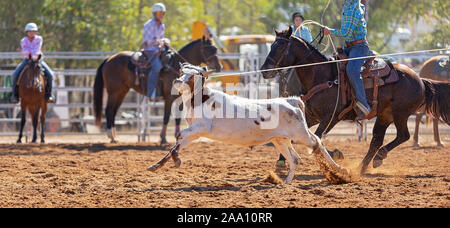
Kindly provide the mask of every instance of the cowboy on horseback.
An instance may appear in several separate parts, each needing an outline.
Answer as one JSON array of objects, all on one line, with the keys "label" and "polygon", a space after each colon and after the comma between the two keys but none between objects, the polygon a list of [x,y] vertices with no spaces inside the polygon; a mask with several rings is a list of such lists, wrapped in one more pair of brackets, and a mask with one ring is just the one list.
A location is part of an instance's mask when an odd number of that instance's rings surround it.
[{"label": "cowboy on horseback", "polygon": [[[369,45],[366,38],[367,32],[366,9],[367,9],[365,5],[361,3],[361,0],[345,0],[343,6],[343,10],[341,22],[341,29],[331,29],[325,26],[323,29],[325,36],[330,34],[345,38],[345,47],[343,50],[346,55],[350,58],[356,58],[370,55]],[[366,99],[366,95],[362,78],[360,71],[362,66],[369,59],[350,60],[346,67],[348,78],[354,90],[357,101],[356,104],[360,111],[357,116],[356,120],[361,120],[371,112],[371,109]],[[367,6],[366,0],[365,2]]]},{"label": "cowboy on horseback", "polygon": [[[21,73],[30,60],[29,61],[29,56],[32,56],[32,58],[36,58],[40,55],[42,55],[41,49],[43,42],[43,38],[37,34],[38,30],[38,26],[34,23],[30,23],[25,26],[26,37],[23,38],[20,43],[21,45],[21,52],[24,56],[24,60],[19,64],[15,70],[12,75],[13,81],[12,88],[12,92],[11,103],[19,103],[19,99],[18,88],[17,82]],[[46,90],[45,98],[48,103],[54,103],[55,99],[54,99],[52,91],[53,77],[53,72],[43,59],[41,59],[41,63],[46,79]]]},{"label": "cowboy on horseback", "polygon": [[154,17],[145,24],[143,31],[143,42],[144,52],[146,56],[150,59],[150,63],[152,67],[149,73],[148,78],[147,96],[151,98],[156,87],[158,83],[160,71],[164,68],[160,58],[160,54],[162,47],[170,45],[170,41],[164,37],[165,30],[165,26],[162,21],[165,15],[166,9],[165,5],[161,3],[158,3],[152,6],[152,12]]}]

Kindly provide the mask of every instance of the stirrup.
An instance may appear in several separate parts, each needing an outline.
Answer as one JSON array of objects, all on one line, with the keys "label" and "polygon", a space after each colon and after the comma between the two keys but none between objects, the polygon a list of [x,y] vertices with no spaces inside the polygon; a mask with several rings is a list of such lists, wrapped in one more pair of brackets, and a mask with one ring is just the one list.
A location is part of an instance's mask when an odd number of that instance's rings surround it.
[{"label": "stirrup", "polygon": [[10,100],[10,102],[14,104],[18,104],[20,102],[19,98],[18,98],[14,96],[15,97],[11,97]]},{"label": "stirrup", "polygon": [[55,103],[55,99],[56,100],[52,94],[51,96],[47,97],[46,100],[47,103]]}]

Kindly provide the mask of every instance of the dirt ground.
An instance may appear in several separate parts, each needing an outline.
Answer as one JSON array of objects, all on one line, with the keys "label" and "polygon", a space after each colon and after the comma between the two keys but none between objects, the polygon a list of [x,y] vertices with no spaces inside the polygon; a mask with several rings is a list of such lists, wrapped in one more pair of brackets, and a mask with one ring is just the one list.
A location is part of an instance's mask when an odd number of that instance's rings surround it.
[{"label": "dirt ground", "polygon": [[[377,169],[372,169],[357,182],[339,185],[330,185],[323,177],[313,159],[300,144],[294,146],[304,160],[291,185],[275,184],[264,181],[274,167],[278,155],[271,146],[262,146],[251,150],[215,142],[200,142],[191,146],[179,155],[183,162],[179,169],[174,169],[172,160],[158,173],[147,172],[146,168],[164,156],[168,150],[153,143],[143,144],[125,143],[116,145],[100,143],[87,143],[30,145],[0,144],[0,207],[135,207],[230,208],[267,207],[271,208],[304,207],[450,207],[450,136],[441,136],[446,148],[436,148],[429,137],[421,137],[422,147],[417,149],[412,147],[412,141],[407,142],[390,153],[383,166]],[[341,164],[351,170],[357,166],[367,151],[370,142],[352,141],[343,137],[330,137],[323,141],[329,149],[337,148],[344,153],[345,159]],[[393,137],[387,137],[386,142]]]}]

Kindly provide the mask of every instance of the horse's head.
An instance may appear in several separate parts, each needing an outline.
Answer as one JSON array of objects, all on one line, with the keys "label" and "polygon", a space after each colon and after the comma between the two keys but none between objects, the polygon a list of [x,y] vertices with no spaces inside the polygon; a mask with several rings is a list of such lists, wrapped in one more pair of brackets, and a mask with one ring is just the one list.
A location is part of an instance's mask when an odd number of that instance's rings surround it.
[{"label": "horse's head", "polygon": [[201,62],[207,65],[209,69],[214,69],[216,72],[220,72],[222,68],[222,65],[221,65],[217,55],[218,51],[218,49],[213,45],[211,40],[204,36],[201,40],[200,55],[201,53]]},{"label": "horse's head", "polygon": [[24,71],[25,81],[32,81],[36,83],[40,81],[38,80],[35,79],[39,79],[42,70],[41,61],[42,55],[37,55],[39,56],[35,57],[30,54],[28,58],[28,65]]},{"label": "horse's head", "polygon": [[205,85],[205,83],[209,76],[213,71],[208,71],[207,67],[203,67],[195,66],[187,63],[183,63],[181,67],[181,76],[173,82],[174,88],[178,90],[182,94],[184,93],[197,94],[197,92],[201,91]]},{"label": "horse's head", "polygon": [[[288,64],[292,61],[288,61],[292,59],[289,55],[290,40],[293,32],[292,27],[288,28],[290,29],[280,32],[275,29],[276,38],[273,44],[272,44],[270,52],[260,70],[266,70],[275,68],[288,66]],[[275,77],[277,71],[262,72],[264,78],[266,79]]]}]

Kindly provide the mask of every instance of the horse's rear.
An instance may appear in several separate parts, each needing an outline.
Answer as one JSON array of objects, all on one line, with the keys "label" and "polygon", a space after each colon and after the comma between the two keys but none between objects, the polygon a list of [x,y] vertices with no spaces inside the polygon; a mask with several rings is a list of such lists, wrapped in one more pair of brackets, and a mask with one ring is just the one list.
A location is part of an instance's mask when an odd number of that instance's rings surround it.
[{"label": "horse's rear", "polygon": [[[439,55],[429,59],[423,65],[419,73],[420,77],[424,79],[428,79],[445,82],[450,82],[450,70],[445,71],[445,66],[441,66],[439,61],[447,57],[448,62],[448,56],[443,55]],[[425,114],[425,107],[424,107],[417,111],[416,118],[416,124],[414,134],[414,147],[420,147],[419,140],[419,127],[423,117]],[[444,144],[440,141],[439,126],[439,119],[433,118],[429,115],[427,115],[427,124],[430,119],[433,119],[433,128],[434,140],[438,147],[444,147]]]},{"label": "horse's rear", "polygon": [[[394,68],[398,71],[399,79],[396,83],[386,85],[380,88],[380,92],[377,117],[373,132],[373,137],[369,151],[363,161],[361,171],[364,173],[373,157],[373,166],[376,168],[382,165],[384,159],[386,159],[389,152],[401,144],[410,139],[410,134],[407,124],[410,116],[416,113],[417,110],[423,107],[434,116],[442,119],[449,125],[449,120],[450,106],[448,98],[450,95],[450,83],[440,83],[420,78],[418,74],[406,66],[401,64],[394,64]],[[386,130],[393,122],[397,131],[397,136],[393,141],[382,147]]]},{"label": "horse's rear", "polygon": [[134,86],[135,76],[129,68],[132,52],[121,52],[112,56],[104,61],[97,70],[94,86],[94,100],[93,104],[94,108],[94,113],[97,125],[100,126],[101,124],[103,104],[103,98],[104,90],[106,89],[108,96],[106,112],[108,135],[112,143],[116,142],[114,118],[127,93],[132,88],[141,93],[143,92],[138,87]]},{"label": "horse's rear", "polygon": [[26,115],[27,111],[29,112],[32,120],[33,130],[33,134],[32,143],[35,143],[37,140],[37,129],[40,116],[41,130],[41,143],[45,143],[45,118],[47,110],[47,103],[45,99],[45,82],[44,78],[42,74],[42,69],[39,63],[40,56],[37,61],[31,59],[29,63],[25,68],[18,81],[19,85],[19,95],[21,99],[21,124],[19,136],[17,143],[21,143],[21,140],[23,135],[23,131],[26,121]]}]

